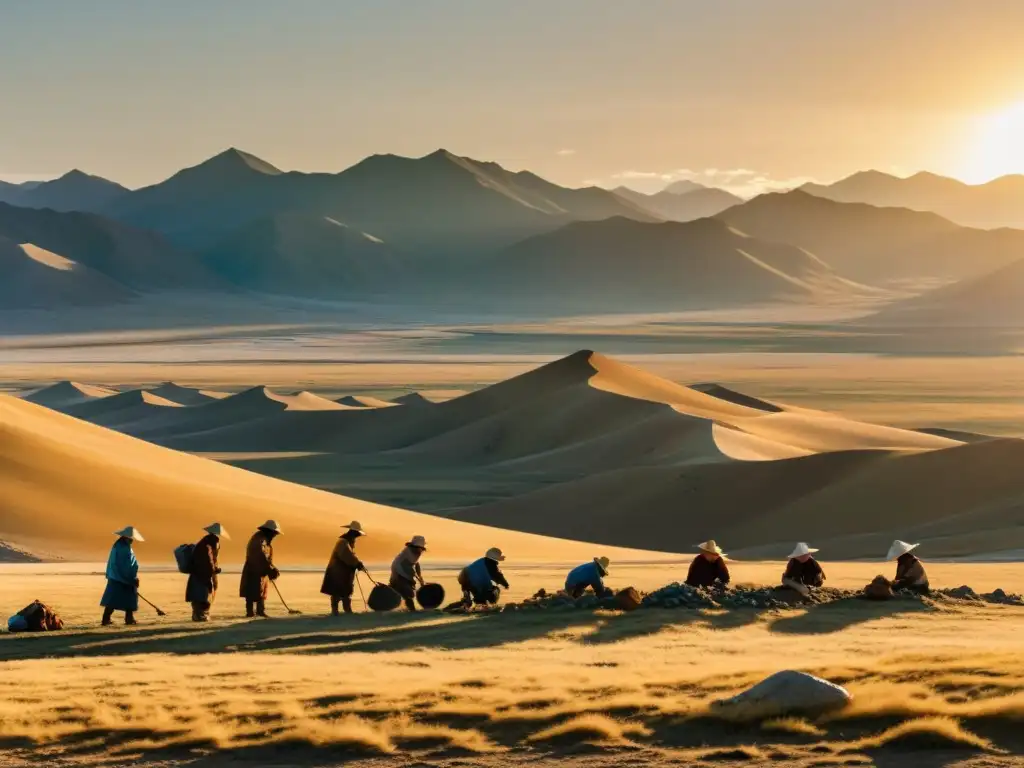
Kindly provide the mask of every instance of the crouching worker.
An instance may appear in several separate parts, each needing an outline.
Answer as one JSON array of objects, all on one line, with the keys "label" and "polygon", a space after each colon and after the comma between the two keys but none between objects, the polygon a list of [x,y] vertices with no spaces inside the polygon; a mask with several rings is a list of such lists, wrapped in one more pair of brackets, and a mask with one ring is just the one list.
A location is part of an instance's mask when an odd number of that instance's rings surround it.
[{"label": "crouching worker", "polygon": [[930,590],[928,577],[921,561],[912,553],[919,545],[897,540],[891,545],[886,560],[897,560],[897,569],[895,579],[891,584],[892,590],[908,590],[923,594],[928,594]]},{"label": "crouching worker", "polygon": [[132,525],[114,533],[118,537],[113,546],[109,555],[106,570],[107,584],[99,605],[105,608],[101,623],[105,626],[112,624],[113,611],[125,611],[125,624],[132,625],[137,623],[133,615],[138,609],[139,565],[132,546],[134,541],[143,542],[145,538]]},{"label": "crouching worker", "polygon": [[821,587],[825,580],[825,574],[819,563],[812,556],[818,549],[809,547],[807,543],[799,542],[789,557],[789,560],[781,582],[783,587],[793,590],[806,598],[810,593],[811,589]]},{"label": "crouching worker", "polygon": [[191,564],[186,589],[185,600],[192,605],[192,620],[196,622],[205,622],[209,620],[209,614],[217,592],[220,572],[219,561],[220,540],[230,540],[228,532],[218,522],[204,528],[207,534],[195,546],[192,552]]},{"label": "crouching worker", "polygon": [[468,608],[474,604],[479,605],[492,605],[497,603],[500,598],[501,587],[509,588],[509,584],[497,564],[503,562],[505,557],[499,548],[490,548],[484,557],[477,560],[466,567],[459,573],[458,582],[463,591],[463,604]]},{"label": "crouching worker", "polygon": [[281,532],[280,526],[273,520],[268,520],[257,529],[247,544],[245,561],[241,575],[239,596],[246,600],[246,617],[251,618],[255,616],[266,617],[265,601],[268,595],[270,582],[281,576],[273,561],[273,541]]},{"label": "crouching worker", "polygon": [[419,561],[426,548],[425,536],[416,535],[407,543],[405,547],[395,558],[392,563],[389,585],[402,596],[406,607],[409,611],[416,611],[415,599],[417,584],[422,585],[424,582]]},{"label": "crouching worker", "polygon": [[565,591],[572,597],[576,599],[582,596],[589,587],[599,597],[606,597],[611,595],[612,591],[604,585],[603,579],[608,575],[608,568],[611,561],[606,557],[600,557],[576,567],[568,574],[565,584]]},{"label": "crouching worker", "polygon": [[366,571],[364,566],[354,552],[357,539],[366,534],[358,521],[353,521],[349,524],[341,527],[345,530],[336,543],[326,568],[321,588],[321,593],[329,596],[331,600],[331,616],[339,616],[339,601],[345,614],[352,614],[352,597],[357,571]]},{"label": "crouching worker", "polygon": [[730,581],[730,574],[726,562],[727,556],[713,539],[698,545],[700,552],[691,563],[686,580],[686,584],[693,587],[711,587],[717,582],[723,585],[728,585]]}]

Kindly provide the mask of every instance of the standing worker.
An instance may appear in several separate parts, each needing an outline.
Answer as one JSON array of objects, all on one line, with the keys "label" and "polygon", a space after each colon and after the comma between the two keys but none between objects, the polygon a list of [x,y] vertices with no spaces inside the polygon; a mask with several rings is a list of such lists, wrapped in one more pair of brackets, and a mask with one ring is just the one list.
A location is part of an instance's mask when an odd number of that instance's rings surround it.
[{"label": "standing worker", "polygon": [[700,552],[691,563],[686,580],[686,584],[693,587],[710,587],[718,582],[724,585],[729,585],[730,575],[726,562],[726,555],[713,539],[698,545]]},{"label": "standing worker", "polygon": [[426,548],[425,536],[416,535],[406,544],[404,549],[396,556],[392,563],[389,585],[402,596],[408,611],[416,611],[415,597],[417,584],[422,585],[424,582],[419,561]]},{"label": "standing worker", "polygon": [[273,520],[268,520],[257,529],[247,544],[245,562],[241,574],[239,595],[246,600],[246,617],[267,617],[265,606],[270,581],[278,579],[280,572],[273,563],[273,541],[281,532],[280,526]]},{"label": "standing worker", "polygon": [[208,533],[195,546],[192,552],[191,565],[186,588],[185,599],[192,606],[192,621],[197,622],[205,622],[209,620],[209,615],[218,587],[218,577],[221,572],[219,564],[220,539],[230,540],[230,536],[220,523],[215,523],[203,529]]},{"label": "standing worker", "polygon": [[587,588],[591,588],[597,597],[606,597],[613,593],[605,586],[603,580],[608,574],[608,568],[611,561],[606,557],[595,558],[590,562],[580,565],[571,570],[565,582],[565,591],[576,600],[583,595]]},{"label": "standing worker", "polygon": [[354,550],[357,539],[366,534],[358,520],[341,527],[347,530],[339,538],[335,545],[325,571],[320,592],[331,597],[331,616],[339,616],[339,601],[346,615],[353,613],[351,600],[353,592],[355,577],[358,571],[365,571],[365,567],[355,554]]},{"label": "standing worker", "polygon": [[503,562],[505,557],[501,549],[495,547],[488,550],[484,557],[477,560],[467,566],[459,573],[458,582],[463,591],[463,603],[468,608],[474,604],[481,605],[492,605],[497,603],[500,598],[500,587],[509,588],[509,584],[500,569],[498,563]]},{"label": "standing worker", "polygon": [[820,550],[814,548],[810,548],[806,542],[799,542],[791,553],[781,582],[782,586],[794,590],[806,598],[810,593],[811,589],[821,587],[825,580],[825,574],[820,565],[812,555]]},{"label": "standing worker", "polygon": [[106,569],[107,584],[100,602],[104,609],[101,625],[107,626],[112,624],[112,615],[114,611],[125,611],[125,625],[133,625],[137,623],[133,615],[138,609],[139,565],[132,547],[133,541],[144,542],[144,538],[140,532],[131,525],[113,534],[119,537],[111,548]]}]

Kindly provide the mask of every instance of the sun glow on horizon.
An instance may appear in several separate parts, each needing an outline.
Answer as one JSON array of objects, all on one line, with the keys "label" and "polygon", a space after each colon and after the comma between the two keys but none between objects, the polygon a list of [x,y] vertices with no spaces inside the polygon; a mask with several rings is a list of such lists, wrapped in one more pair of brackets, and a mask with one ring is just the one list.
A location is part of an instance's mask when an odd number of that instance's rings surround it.
[{"label": "sun glow on horizon", "polygon": [[968,182],[981,183],[1003,175],[1024,173],[1024,99],[997,111],[986,114],[979,119],[965,167],[964,177]]}]

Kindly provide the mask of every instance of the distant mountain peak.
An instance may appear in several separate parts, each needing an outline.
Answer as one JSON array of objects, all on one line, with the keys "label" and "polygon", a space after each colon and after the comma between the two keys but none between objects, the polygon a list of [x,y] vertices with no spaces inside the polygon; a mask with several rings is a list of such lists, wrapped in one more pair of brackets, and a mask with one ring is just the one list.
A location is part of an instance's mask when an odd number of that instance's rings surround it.
[{"label": "distant mountain peak", "polygon": [[707,186],[691,180],[683,179],[674,182],[666,186],[663,191],[673,194],[683,194],[709,188]]},{"label": "distant mountain peak", "polygon": [[269,163],[252,154],[236,148],[232,147],[200,164],[197,168],[245,169],[268,175],[280,175],[282,171]]}]

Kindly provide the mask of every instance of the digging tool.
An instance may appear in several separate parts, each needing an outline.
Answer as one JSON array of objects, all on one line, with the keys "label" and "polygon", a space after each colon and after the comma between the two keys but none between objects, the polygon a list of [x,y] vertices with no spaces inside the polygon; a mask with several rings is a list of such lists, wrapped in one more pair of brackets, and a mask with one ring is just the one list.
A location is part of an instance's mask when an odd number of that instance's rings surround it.
[{"label": "digging tool", "polygon": [[[356,583],[358,587],[362,600],[364,604],[364,610],[369,610],[369,609],[361,583],[359,580],[359,574],[357,571],[355,578]],[[370,578],[368,574],[368,578]]]},{"label": "digging tool", "polygon": [[145,598],[142,594],[137,592],[138,598],[142,600],[153,608],[156,612],[158,616],[166,616],[167,614],[152,602]]},{"label": "digging tool", "polygon": [[275,581],[271,581],[271,585],[272,584],[282,604],[290,615],[301,615],[301,611],[295,609],[291,609],[284,600],[278,587],[277,586]]}]

